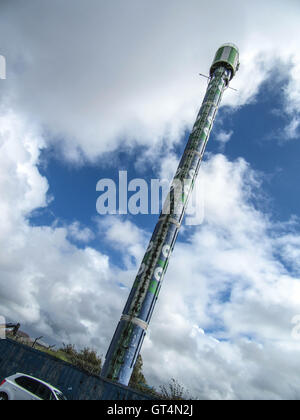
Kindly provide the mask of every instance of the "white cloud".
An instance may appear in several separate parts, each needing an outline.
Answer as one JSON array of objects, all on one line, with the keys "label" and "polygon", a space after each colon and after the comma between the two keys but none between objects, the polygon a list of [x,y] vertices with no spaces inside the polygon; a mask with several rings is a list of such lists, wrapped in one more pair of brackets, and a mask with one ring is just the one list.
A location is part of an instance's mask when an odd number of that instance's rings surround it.
[{"label": "white cloud", "polygon": [[[204,163],[201,176],[205,184],[205,220],[203,226],[186,228],[187,240],[177,244],[142,352],[146,376],[155,386],[172,377],[178,378],[196,397],[229,399],[250,398],[296,398],[299,387],[298,355],[300,343],[292,338],[292,320],[299,312],[300,287],[299,266],[294,262],[299,252],[300,237],[296,219],[292,223],[273,226],[269,218],[254,207],[252,201],[260,184],[260,178],[242,158],[230,163],[223,155],[215,155]],[[39,150],[44,144],[38,134],[28,131],[27,124],[12,113],[2,118],[1,165],[0,170],[2,206],[6,212],[0,223],[0,284],[1,290],[0,313],[55,340],[93,346],[103,355],[106,351],[142,257],[149,234],[145,233],[128,220],[115,217],[98,219],[98,235],[118,251],[126,266],[122,271],[112,264],[107,256],[89,247],[80,250],[67,239],[71,232],[85,240],[89,236],[77,222],[67,227],[31,227],[25,217],[35,208],[47,203],[47,183],[37,170]],[[26,200],[31,197],[31,206]],[[16,190],[18,199],[13,195]]]},{"label": "white cloud", "polygon": [[[242,67],[234,83],[240,94],[227,91],[223,103],[237,107],[253,99],[259,87],[278,60],[291,64],[284,108],[293,122],[298,116],[299,90],[299,1],[252,2],[246,5],[233,0],[207,8],[204,3],[191,0],[187,3],[177,1],[116,3],[90,1],[88,10],[85,3],[76,1],[60,3],[54,0],[46,4],[27,0],[26,6],[9,2],[4,4],[1,16],[0,34],[8,64],[8,79],[4,81],[0,122],[0,273],[0,312],[55,339],[93,346],[105,353],[129,291],[120,284],[130,287],[149,235],[127,220],[105,218],[100,224],[99,238],[109,242],[119,253],[126,269],[121,270],[113,265],[107,256],[89,247],[79,249],[67,239],[71,237],[84,242],[92,238],[92,233],[77,222],[65,227],[31,227],[26,219],[30,212],[48,204],[48,181],[38,172],[39,152],[51,142],[60,145],[67,159],[78,160],[81,152],[92,159],[103,152],[116,149],[120,146],[147,145],[149,160],[155,160],[161,149],[158,145],[164,138],[167,151],[180,137],[184,128],[191,126],[206,84],[197,78],[198,72],[208,69],[215,49],[225,41],[233,41],[240,46]],[[187,240],[177,244],[143,350],[145,374],[155,385],[175,376],[196,396],[203,398],[299,398],[299,343],[291,338],[292,318],[299,313],[299,227],[294,219],[292,228],[287,224],[279,228],[250,201],[256,197],[261,179],[242,158],[230,163],[223,155],[212,156],[203,166],[201,176],[205,185],[205,223],[198,228],[186,228]],[[161,172],[166,179],[175,172],[176,156],[167,154]],[[48,134],[42,137],[41,125]],[[14,111],[7,112],[8,103]]]},{"label": "white cloud", "polygon": [[284,3],[274,0],[247,3],[234,0],[224,3],[220,1],[214,2],[214,8],[202,1],[191,0],[184,2],[177,0],[167,0],[162,3],[133,0],[125,6],[123,1],[118,0],[111,2],[90,0],[88,5],[79,0],[65,1],[63,5],[56,0],[43,4],[34,0],[29,0],[24,7],[8,1],[3,7],[1,18],[1,30],[2,47],[8,61],[8,78],[3,84],[3,100],[27,114],[30,118],[43,124],[49,134],[47,140],[62,148],[66,158],[73,160],[80,159],[80,152],[92,159],[103,152],[117,149],[120,145],[131,146],[136,144],[145,145],[153,151],[149,156],[154,159],[159,152],[158,147],[163,140],[168,146],[179,140],[184,129],[192,125],[206,85],[198,76],[199,71],[208,72],[215,50],[225,41],[235,42],[241,49],[241,69],[232,83],[240,92],[227,91],[222,104],[239,106],[253,99],[259,87],[279,60],[289,65],[287,73],[289,83],[285,92],[286,102],[286,112],[297,114],[300,88],[299,77],[300,56],[298,50],[299,28],[298,19],[300,3],[290,0]]},{"label": "white cloud", "polygon": [[37,207],[43,207],[47,205],[47,199],[46,195],[48,188],[48,183],[46,179],[40,175],[36,167],[38,160],[39,150],[44,147],[44,143],[38,131],[26,121],[19,118],[11,111],[0,114],[0,158],[1,170],[0,185],[1,195],[0,210],[2,222],[3,238],[9,237],[10,233],[16,230],[17,226],[21,223],[25,216]]},{"label": "white cloud", "polygon": [[128,220],[124,220],[122,217],[114,216],[108,216],[104,217],[102,216],[97,218],[97,223],[99,231],[99,235],[104,238],[107,244],[119,251],[122,257],[122,261],[128,270],[132,270],[131,275],[132,276],[127,285],[131,287],[132,280],[136,273],[133,272],[137,270],[137,264],[140,262],[145,251],[147,234],[132,222]]},{"label": "white cloud", "polygon": [[290,123],[286,126],[284,133],[285,134],[287,139],[294,139],[299,137],[298,130],[300,123],[300,119],[296,118],[298,117],[293,117],[293,118]]},{"label": "white cloud", "polygon": [[[47,205],[47,196],[48,184],[46,179],[39,174],[38,167],[40,149],[44,147],[44,142],[39,133],[13,112],[1,115],[0,122],[0,214],[0,287],[1,291],[0,304],[0,313],[13,320],[20,321],[23,327],[30,326],[56,340],[76,342],[83,345],[88,335],[98,337],[97,344],[110,335],[112,322],[117,322],[120,302],[124,293],[117,285],[118,270],[110,266],[108,257],[88,247],[82,250],[71,244],[68,239],[69,236],[81,241],[86,241],[92,237],[92,233],[86,228],[82,229],[77,222],[63,228],[53,227],[31,227],[26,217],[35,209]],[[106,326],[102,325],[103,330],[100,335],[98,320],[101,304],[106,298],[109,302],[102,311],[101,319],[106,321]],[[93,327],[86,329],[86,320],[92,323]],[[102,335],[106,327],[107,334]]]},{"label": "white cloud", "polygon": [[233,131],[225,132],[227,131],[221,131],[215,134],[215,140],[221,143],[222,144],[226,144],[231,138],[233,134]]},{"label": "white cloud", "polygon": [[94,234],[89,228],[85,227],[81,227],[79,222],[75,220],[71,225],[67,227],[69,236],[74,239],[78,241],[87,243],[91,241],[95,236]]},{"label": "white cloud", "polygon": [[[300,347],[300,343],[292,338],[292,318],[299,313],[300,284],[299,269],[289,270],[288,265],[299,251],[299,231],[287,235],[279,232],[275,238],[272,222],[251,204],[253,194],[259,185],[259,179],[244,161],[229,162],[223,155],[217,155],[205,163],[201,176],[205,178],[205,224],[196,230],[188,243],[178,243],[171,262],[143,351],[147,375],[157,382],[162,381],[163,377],[176,377],[195,395],[201,398],[239,399],[244,398],[267,399],[298,398],[299,386],[297,362],[295,358]],[[195,324],[208,333],[204,337],[201,331],[195,335]],[[156,354],[160,355],[158,364]]]}]

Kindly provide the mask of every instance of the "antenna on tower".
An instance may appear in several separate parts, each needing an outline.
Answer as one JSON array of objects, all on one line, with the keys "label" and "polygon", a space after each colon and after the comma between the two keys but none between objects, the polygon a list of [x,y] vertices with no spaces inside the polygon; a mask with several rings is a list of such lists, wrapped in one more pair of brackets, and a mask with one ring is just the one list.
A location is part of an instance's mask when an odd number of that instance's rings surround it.
[{"label": "antenna on tower", "polygon": [[[201,73],[199,73],[200,76],[205,78],[209,80],[212,78],[208,76]],[[237,92],[238,92],[238,90],[229,86],[229,89],[233,90]]]}]

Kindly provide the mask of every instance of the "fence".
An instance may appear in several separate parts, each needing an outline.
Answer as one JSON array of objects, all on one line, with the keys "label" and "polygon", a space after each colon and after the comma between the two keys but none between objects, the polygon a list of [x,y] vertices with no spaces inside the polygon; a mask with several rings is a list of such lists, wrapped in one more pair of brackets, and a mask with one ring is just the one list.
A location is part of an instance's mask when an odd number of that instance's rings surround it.
[{"label": "fence", "polygon": [[151,400],[155,398],[121,385],[113,383],[98,376],[88,374],[76,367],[52,356],[9,339],[0,339],[0,381],[5,378],[19,372],[33,376],[51,384],[61,390],[69,400]]}]

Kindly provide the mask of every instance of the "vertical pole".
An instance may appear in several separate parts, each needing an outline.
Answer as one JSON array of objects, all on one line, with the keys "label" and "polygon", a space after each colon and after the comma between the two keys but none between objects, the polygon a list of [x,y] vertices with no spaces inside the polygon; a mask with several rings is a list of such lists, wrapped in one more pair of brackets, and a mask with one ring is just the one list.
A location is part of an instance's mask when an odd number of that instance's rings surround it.
[{"label": "vertical pole", "polygon": [[239,65],[239,54],[237,48],[231,44],[226,44],[218,50],[210,70],[210,79],[204,99],[178,168],[162,211],[152,236],[121,317],[108,350],[101,374],[104,377],[127,386],[144,339],[160,290],[185,212],[189,198],[192,192],[218,108],[224,91],[237,70]]}]

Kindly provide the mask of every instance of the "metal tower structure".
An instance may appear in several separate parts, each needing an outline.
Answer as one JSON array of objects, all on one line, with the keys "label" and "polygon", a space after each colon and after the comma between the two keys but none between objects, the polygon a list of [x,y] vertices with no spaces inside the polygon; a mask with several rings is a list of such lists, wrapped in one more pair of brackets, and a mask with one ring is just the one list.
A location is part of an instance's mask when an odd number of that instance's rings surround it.
[{"label": "metal tower structure", "polygon": [[209,137],[220,103],[223,93],[236,73],[239,67],[239,50],[234,44],[225,44],[218,49],[210,70],[210,79],[204,99],[175,176],[165,203],[147,249],[126,304],[108,350],[101,374],[104,377],[127,386],[143,342],[160,290],[185,212],[196,179]]}]

